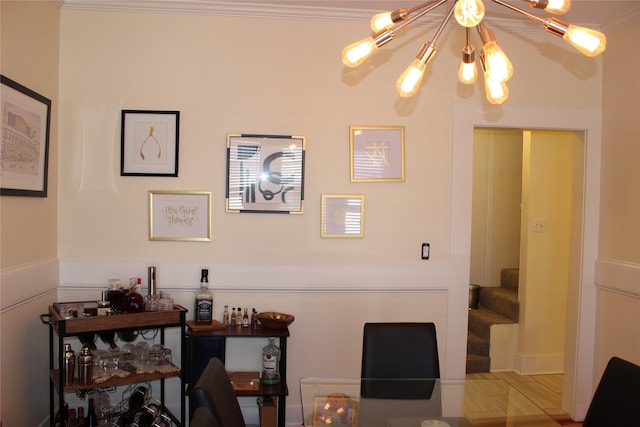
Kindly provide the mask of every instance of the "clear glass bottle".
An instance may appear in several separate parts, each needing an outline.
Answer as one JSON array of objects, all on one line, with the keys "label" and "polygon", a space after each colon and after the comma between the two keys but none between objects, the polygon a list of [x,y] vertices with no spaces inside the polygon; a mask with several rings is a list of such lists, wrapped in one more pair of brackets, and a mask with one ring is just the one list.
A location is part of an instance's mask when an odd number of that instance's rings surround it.
[{"label": "clear glass bottle", "polygon": [[268,385],[278,384],[280,381],[279,365],[280,357],[280,350],[275,343],[275,338],[271,337],[268,344],[262,350],[262,383]]},{"label": "clear glass bottle", "polygon": [[230,322],[230,317],[228,309],[228,305],[226,305],[224,306],[223,319],[223,325],[225,326],[229,326]]},{"label": "clear glass bottle", "polygon": [[213,297],[208,286],[208,269],[202,269],[201,272],[200,288],[196,295],[195,302],[194,320],[196,324],[211,324],[213,317]]},{"label": "clear glass bottle", "polygon": [[252,308],[251,321],[251,328],[253,329],[257,329],[258,327],[258,323],[257,312],[255,308]]},{"label": "clear glass bottle", "polygon": [[125,313],[138,313],[144,311],[144,299],[139,291],[141,286],[140,279],[135,279],[130,279],[130,290],[127,294],[125,298]]}]

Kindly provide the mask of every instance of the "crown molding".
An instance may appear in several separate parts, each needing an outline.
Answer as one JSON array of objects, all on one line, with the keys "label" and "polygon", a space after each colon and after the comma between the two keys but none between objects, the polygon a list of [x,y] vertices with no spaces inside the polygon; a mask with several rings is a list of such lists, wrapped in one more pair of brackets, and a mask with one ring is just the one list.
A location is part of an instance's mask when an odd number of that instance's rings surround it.
[{"label": "crown molding", "polygon": [[[246,2],[207,0],[61,0],[63,9],[74,10],[89,10],[123,12],[170,13],[244,17],[278,19],[355,22],[363,22],[368,24],[372,16],[380,11],[374,9],[288,5],[267,4],[256,2]],[[486,17],[491,26],[503,30],[523,32],[539,32],[541,28],[533,22],[515,14],[513,19],[493,16]],[[446,14],[442,11],[434,10],[431,14],[432,19],[424,20],[414,23],[415,26],[438,27]],[[455,22],[450,22],[448,26],[454,26]]]}]

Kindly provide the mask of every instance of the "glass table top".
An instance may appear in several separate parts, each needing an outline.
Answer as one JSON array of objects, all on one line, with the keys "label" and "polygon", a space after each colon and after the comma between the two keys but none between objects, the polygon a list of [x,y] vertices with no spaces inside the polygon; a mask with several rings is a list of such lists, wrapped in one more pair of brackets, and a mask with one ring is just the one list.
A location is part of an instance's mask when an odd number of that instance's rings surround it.
[{"label": "glass table top", "polygon": [[560,425],[520,392],[501,379],[368,379],[328,378],[300,378],[300,387],[305,427],[478,427],[554,427]]}]

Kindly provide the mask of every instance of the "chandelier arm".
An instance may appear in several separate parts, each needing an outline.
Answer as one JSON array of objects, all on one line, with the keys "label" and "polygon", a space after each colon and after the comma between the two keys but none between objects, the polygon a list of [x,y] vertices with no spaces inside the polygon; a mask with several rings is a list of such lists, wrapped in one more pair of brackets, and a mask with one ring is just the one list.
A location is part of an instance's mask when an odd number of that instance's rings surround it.
[{"label": "chandelier arm", "polygon": [[453,16],[456,3],[455,1],[454,3],[447,15],[439,27],[431,42],[432,45],[434,45],[446,26],[446,25],[451,18]]},{"label": "chandelier arm", "polygon": [[436,1],[428,2],[424,3],[416,7],[419,9],[425,8],[415,15],[411,17],[406,20],[401,22],[391,29],[394,32],[396,32],[408,25],[424,16],[439,6],[448,1],[449,0],[434,0]]},{"label": "chandelier arm", "polygon": [[503,6],[513,11],[518,12],[530,18],[543,24],[545,24],[546,20],[513,5],[502,0],[492,0],[493,2]]}]

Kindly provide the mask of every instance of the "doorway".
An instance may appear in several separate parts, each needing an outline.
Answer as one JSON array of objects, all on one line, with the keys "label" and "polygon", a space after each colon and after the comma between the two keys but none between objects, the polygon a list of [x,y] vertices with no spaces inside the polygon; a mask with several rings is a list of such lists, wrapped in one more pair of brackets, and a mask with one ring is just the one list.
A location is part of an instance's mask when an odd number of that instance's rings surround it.
[{"label": "doorway", "polygon": [[[517,279],[515,287],[519,303],[519,320],[517,324],[499,326],[491,335],[491,354],[490,365],[492,371],[514,371],[524,375],[563,373],[566,336],[566,323],[572,229],[572,209],[582,211],[581,198],[573,204],[573,169],[583,170],[582,164],[574,168],[574,152],[583,152],[582,141],[574,131],[532,130],[497,128],[475,128],[474,133],[473,190],[470,283],[482,286],[485,290],[482,294],[483,306],[481,310],[487,311],[486,317],[506,304],[506,292],[489,292],[505,286],[504,273],[520,272],[519,287]],[[482,318],[475,311],[469,320]]]},{"label": "doorway", "polygon": [[580,247],[571,249],[570,271],[567,318],[564,385],[563,390],[563,409],[576,419],[583,417],[588,407],[594,387],[593,373],[595,324],[592,317],[595,310],[595,265],[597,254],[599,197],[601,149],[601,115],[599,110],[509,106],[491,111],[484,111],[481,106],[469,104],[456,104],[453,111],[452,148],[451,251],[453,255],[451,269],[454,283],[449,289],[447,352],[453,356],[445,368],[445,375],[452,377],[464,375],[465,365],[466,331],[467,326],[470,253],[473,148],[473,130],[478,127],[499,127],[529,129],[558,129],[575,131],[578,138],[582,138],[584,152],[575,154],[576,159],[582,159],[582,170],[573,170],[583,190],[580,194],[574,194],[574,199],[582,199],[583,210],[574,214],[580,221],[572,221],[573,233],[581,236]]}]

